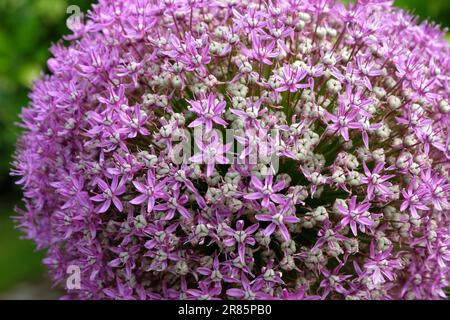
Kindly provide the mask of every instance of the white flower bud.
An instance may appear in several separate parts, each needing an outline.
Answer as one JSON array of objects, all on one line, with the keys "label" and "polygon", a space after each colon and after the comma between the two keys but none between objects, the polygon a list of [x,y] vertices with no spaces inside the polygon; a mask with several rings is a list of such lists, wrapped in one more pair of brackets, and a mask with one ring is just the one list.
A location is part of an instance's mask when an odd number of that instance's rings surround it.
[{"label": "white flower bud", "polygon": [[345,200],[343,199],[337,198],[334,203],[333,206],[333,211],[336,213],[340,214],[340,211],[337,207],[338,205],[344,207],[344,208],[348,208],[348,206]]},{"label": "white flower bud", "polygon": [[255,240],[262,246],[266,247],[270,244],[271,240],[271,238],[264,235],[264,231],[262,229],[255,234]]},{"label": "white flower bud", "polygon": [[209,187],[205,195],[205,199],[210,203],[214,203],[218,202],[223,195],[221,190],[220,189]]},{"label": "white flower bud", "polygon": [[266,281],[273,281],[275,279],[276,275],[275,271],[272,269],[267,269],[266,271],[265,269],[263,276]]},{"label": "white flower bud", "polygon": [[312,210],[312,215],[315,220],[319,222],[323,222],[324,220],[328,219],[328,213],[325,208],[326,207],[320,206],[313,211]]},{"label": "white flower bud", "polygon": [[333,173],[331,179],[332,177],[333,182],[340,184],[345,182],[346,179],[344,171],[341,169],[339,168]]},{"label": "white flower bud", "polygon": [[372,156],[376,163],[377,162],[385,162],[386,157],[385,156],[384,149],[380,148],[378,149],[377,149],[372,152]]},{"label": "white flower bud", "polygon": [[352,171],[348,173],[347,177],[347,181],[350,186],[357,186],[361,185],[360,177],[360,173],[357,171]]},{"label": "white flower bud", "polygon": [[431,230],[427,232],[429,233],[428,234],[427,239],[431,242],[435,242],[437,238],[437,232],[435,230]]},{"label": "white flower bud", "polygon": [[398,97],[394,96],[389,96],[387,100],[389,106],[394,110],[398,109],[401,105],[401,101]]},{"label": "white flower bud", "polygon": [[284,241],[281,245],[281,249],[287,253],[289,255],[294,254],[296,251],[296,246],[295,241],[291,240],[287,241]]},{"label": "white flower bud", "polygon": [[403,141],[402,139],[397,137],[392,140],[391,146],[396,149],[401,149],[403,145]]},{"label": "white flower bud", "polygon": [[161,127],[160,131],[159,131],[161,135],[163,138],[167,138],[170,137],[173,131],[172,127],[169,123],[168,125],[166,125],[162,127]]},{"label": "white flower bud", "polygon": [[326,53],[322,58],[323,63],[327,65],[331,66],[336,64],[336,59],[332,52],[330,53]]},{"label": "white flower bud", "polygon": [[207,226],[204,224],[198,224],[195,229],[195,235],[199,238],[204,238],[204,237],[208,236],[209,232]]},{"label": "white flower bud", "polygon": [[384,88],[380,87],[374,87],[373,90],[375,94],[378,99],[382,99],[386,94],[386,92]]},{"label": "white flower bud", "polygon": [[331,79],[327,81],[327,90],[332,93],[335,94],[341,91],[342,90],[342,86],[340,82],[334,79]]},{"label": "white flower bud", "polygon": [[174,88],[181,88],[182,86],[182,81],[180,76],[176,75],[171,78],[171,82]]},{"label": "white flower bud", "polygon": [[333,242],[329,242],[325,250],[328,255],[336,258],[343,254],[344,254],[344,250],[341,247],[337,241],[331,241]]},{"label": "white flower bud", "polygon": [[322,27],[317,27],[316,30],[316,36],[320,39],[324,38],[326,36],[327,32],[326,28]]},{"label": "white flower bud", "polygon": [[280,261],[280,265],[283,270],[290,271],[295,269],[295,263],[293,257],[290,255],[286,255],[288,256],[284,256],[284,258]]},{"label": "white flower bud", "polygon": [[327,34],[331,37],[333,38],[337,36],[337,30],[333,28],[327,28]]},{"label": "white flower bud", "polygon": [[295,27],[295,31],[299,32],[299,31],[303,30],[303,29],[305,26],[305,22],[303,20],[299,20],[296,24]]},{"label": "white flower bud", "polygon": [[308,214],[310,215],[307,215],[303,218],[301,222],[301,226],[306,229],[311,229],[316,225],[316,221],[311,215],[311,213]]},{"label": "white flower bud", "polygon": [[299,19],[306,22],[310,22],[311,21],[311,17],[308,13],[302,12],[298,13],[298,15]]},{"label": "white flower bud", "polygon": [[209,186],[216,186],[219,182],[221,179],[221,177],[219,173],[215,170],[214,170],[213,174],[210,176],[206,178],[206,181]]},{"label": "white flower bud", "polygon": [[439,103],[439,110],[443,113],[449,113],[450,111],[450,106],[448,102],[444,100],[441,100]]},{"label": "white flower bud", "polygon": [[385,139],[389,138],[390,134],[391,134],[391,130],[390,129],[387,125],[388,124],[383,123],[380,128],[379,127],[376,131],[376,134],[383,139]]},{"label": "white flower bud", "polygon": [[344,240],[344,247],[347,253],[354,254],[359,252],[359,242],[358,240],[354,238],[351,238],[347,240]]},{"label": "white flower bud", "polygon": [[421,167],[418,163],[412,162],[410,166],[409,165],[409,170],[412,174],[417,176],[418,175],[419,175],[421,171]]},{"label": "white flower bud", "polygon": [[348,152],[345,156],[344,167],[345,165],[348,169],[353,170],[357,168],[358,168],[359,164],[357,157],[352,154],[348,154]]},{"label": "white flower bud", "polygon": [[392,88],[396,85],[396,80],[390,76],[385,78],[385,83],[387,87],[391,89]]},{"label": "white flower bud", "polygon": [[175,265],[175,272],[178,274],[183,276],[188,274],[189,270],[189,268],[185,260],[179,260]]},{"label": "white flower bud", "polygon": [[407,136],[404,139],[404,144],[409,147],[414,145],[418,142],[415,136],[416,135],[411,134]]},{"label": "white flower bud", "polygon": [[413,155],[408,152],[402,152],[397,159],[396,164],[397,167],[401,169],[403,169],[408,168],[410,164],[412,161]]},{"label": "white flower bud", "polygon": [[146,227],[147,226],[147,222],[144,216],[142,215],[137,215],[134,220],[134,224],[137,229],[141,229]]}]

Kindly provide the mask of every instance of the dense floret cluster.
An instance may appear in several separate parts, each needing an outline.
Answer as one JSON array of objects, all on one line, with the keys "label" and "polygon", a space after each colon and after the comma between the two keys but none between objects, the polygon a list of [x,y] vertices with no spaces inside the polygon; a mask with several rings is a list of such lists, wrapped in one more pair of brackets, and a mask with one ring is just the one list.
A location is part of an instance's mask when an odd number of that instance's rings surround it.
[{"label": "dense floret cluster", "polygon": [[55,282],[65,284],[68,267],[80,267],[81,288],[68,288],[68,297],[86,299],[443,299],[450,275],[450,49],[438,27],[418,20],[384,0],[361,0],[345,5],[335,0],[125,0],[101,0],[89,11],[87,22],[74,26],[68,47],[59,42],[52,49],[53,58],[47,62],[51,73],[35,84],[29,107],[22,111],[22,125],[26,129],[19,143],[13,174],[21,177],[19,181],[24,191],[25,209],[19,209],[19,226],[42,248],[49,249],[45,261]]}]

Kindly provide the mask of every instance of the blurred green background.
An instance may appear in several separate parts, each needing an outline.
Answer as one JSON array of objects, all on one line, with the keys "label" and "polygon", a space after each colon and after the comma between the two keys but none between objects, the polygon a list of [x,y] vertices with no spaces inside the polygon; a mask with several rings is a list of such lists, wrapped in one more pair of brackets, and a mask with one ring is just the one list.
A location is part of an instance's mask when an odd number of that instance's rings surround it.
[{"label": "blurred green background", "polygon": [[[20,204],[20,193],[9,174],[9,168],[15,143],[20,131],[14,124],[18,121],[18,114],[21,108],[27,104],[27,94],[34,79],[38,78],[42,70],[46,73],[46,61],[49,57],[48,48],[63,35],[68,33],[66,26],[66,20],[69,16],[66,12],[69,5],[78,5],[84,12],[88,9],[92,0],[0,0],[0,298],[6,298],[15,297],[19,298],[44,297],[38,290],[49,291],[49,286],[45,278],[45,271],[41,264],[43,252],[35,252],[33,242],[20,239],[20,232],[15,229],[10,217],[14,214],[13,207]],[[396,4],[403,7],[420,16],[421,19],[430,19],[446,27],[450,27],[450,0],[397,0]],[[25,291],[37,290],[33,296]]]},{"label": "blurred green background", "polygon": [[69,33],[66,24],[66,20],[71,14],[65,13],[70,5],[77,5],[85,12],[93,1],[89,0],[0,0],[0,299],[6,297],[30,298],[38,295],[44,297],[38,290],[50,290],[45,278],[45,271],[41,264],[43,252],[35,252],[34,244],[30,241],[20,239],[21,234],[15,227],[10,217],[14,215],[14,207],[20,204],[20,193],[13,180],[9,175],[9,169],[16,140],[21,130],[15,126],[21,108],[27,104],[27,96],[33,81],[43,72],[47,72],[46,67],[46,61],[49,57],[48,48],[65,34]]}]

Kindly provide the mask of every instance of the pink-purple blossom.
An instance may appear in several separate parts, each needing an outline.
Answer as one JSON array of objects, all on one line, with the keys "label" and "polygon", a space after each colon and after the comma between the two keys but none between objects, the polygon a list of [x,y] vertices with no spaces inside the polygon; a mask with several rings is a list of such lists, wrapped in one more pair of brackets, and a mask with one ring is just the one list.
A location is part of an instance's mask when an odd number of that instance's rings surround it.
[{"label": "pink-purple blossom", "polygon": [[55,285],[66,283],[68,266],[80,267],[81,290],[66,288],[66,298],[86,299],[445,299],[450,277],[450,47],[444,39],[444,31],[432,23],[420,21],[384,0],[346,1],[346,5],[336,0],[210,1],[184,0],[100,0],[89,12],[85,23],[52,47],[49,72],[34,84],[29,105],[21,112],[22,135],[18,143],[12,172],[23,191],[24,200],[16,218],[19,228],[47,254],[44,262]]}]

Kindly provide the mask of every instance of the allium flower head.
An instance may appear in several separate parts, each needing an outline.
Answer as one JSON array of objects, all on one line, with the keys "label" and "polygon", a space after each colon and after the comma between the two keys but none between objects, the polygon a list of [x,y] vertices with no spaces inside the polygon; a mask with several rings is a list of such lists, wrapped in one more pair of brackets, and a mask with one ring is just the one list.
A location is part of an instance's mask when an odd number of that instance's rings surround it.
[{"label": "allium flower head", "polygon": [[344,4],[334,0],[275,0],[271,1],[199,0],[100,0],[87,15],[87,21],[63,41],[53,46],[48,66],[51,73],[35,83],[29,106],[21,114],[24,132],[18,144],[13,173],[24,190],[24,209],[18,209],[18,224],[41,249],[47,249],[46,264],[55,283],[65,284],[68,266],[77,266],[81,272],[81,288],[67,288],[67,297],[86,299],[442,299],[450,278],[450,50],[438,26],[418,20],[392,5],[391,0],[366,0]]}]

